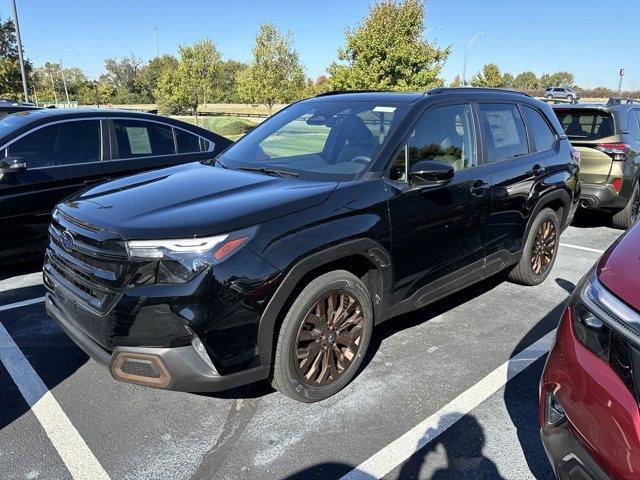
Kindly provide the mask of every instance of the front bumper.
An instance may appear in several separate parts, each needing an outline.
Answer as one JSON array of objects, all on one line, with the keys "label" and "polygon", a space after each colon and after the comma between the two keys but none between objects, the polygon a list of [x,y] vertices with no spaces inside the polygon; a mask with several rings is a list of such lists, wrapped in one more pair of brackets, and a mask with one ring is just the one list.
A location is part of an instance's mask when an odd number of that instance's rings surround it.
[{"label": "front bumper", "polygon": [[556,476],[560,480],[610,480],[610,477],[602,470],[574,436],[568,427],[568,423],[566,421],[560,425],[555,427],[542,427],[540,431],[542,442],[546,453]]},{"label": "front bumper", "polygon": [[[106,350],[69,320],[55,303],[55,297],[48,292],[45,301],[46,311],[75,343],[86,353],[96,361],[109,368],[111,373],[117,380],[171,390],[194,392],[209,392],[220,391],[255,382],[267,378],[269,371],[269,366],[261,366],[226,375],[220,375],[215,368],[207,364],[192,345],[176,347],[139,347],[119,346],[112,351]],[[125,377],[121,374],[119,358],[127,357],[134,359],[150,359],[160,367],[163,382],[154,384],[154,371],[149,375],[129,375]]]}]

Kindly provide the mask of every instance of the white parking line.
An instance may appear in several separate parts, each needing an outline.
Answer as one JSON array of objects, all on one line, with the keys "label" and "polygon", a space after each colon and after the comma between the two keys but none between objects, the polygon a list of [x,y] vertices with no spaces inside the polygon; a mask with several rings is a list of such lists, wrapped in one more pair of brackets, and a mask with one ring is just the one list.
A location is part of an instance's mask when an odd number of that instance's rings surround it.
[{"label": "white parking line", "polygon": [[580,245],[571,244],[560,242],[560,246],[586,251],[600,254],[604,253],[604,250],[601,250],[588,247],[578,246]]},{"label": "white parking line", "polygon": [[28,300],[17,302],[10,304],[4,305],[0,305],[0,312],[22,307],[34,304],[43,302],[45,299],[45,297],[40,297],[38,298],[28,299]]},{"label": "white parking line", "polygon": [[79,433],[75,428],[47,387],[1,323],[0,324],[0,361],[5,367],[38,420],[72,476],[76,480],[108,480],[109,476],[89,448]]},{"label": "white parking line", "polygon": [[553,330],[497,368],[469,389],[461,394],[438,411],[420,423],[349,472],[340,480],[366,480],[379,479],[400,465],[427,444],[445,431],[501,388],[509,381],[537,360],[547,353],[552,344],[555,334]]}]

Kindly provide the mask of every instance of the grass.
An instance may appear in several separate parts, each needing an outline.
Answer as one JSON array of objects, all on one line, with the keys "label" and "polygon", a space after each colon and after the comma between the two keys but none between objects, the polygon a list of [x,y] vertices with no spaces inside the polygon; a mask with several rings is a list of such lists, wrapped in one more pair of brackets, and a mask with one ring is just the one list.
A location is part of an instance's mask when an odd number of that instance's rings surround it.
[{"label": "grass", "polygon": [[[218,116],[200,116],[197,123],[201,127],[228,138],[235,141],[241,137],[258,124],[258,123],[249,119],[240,117]],[[196,124],[194,116],[175,116],[175,118],[188,123]]]}]

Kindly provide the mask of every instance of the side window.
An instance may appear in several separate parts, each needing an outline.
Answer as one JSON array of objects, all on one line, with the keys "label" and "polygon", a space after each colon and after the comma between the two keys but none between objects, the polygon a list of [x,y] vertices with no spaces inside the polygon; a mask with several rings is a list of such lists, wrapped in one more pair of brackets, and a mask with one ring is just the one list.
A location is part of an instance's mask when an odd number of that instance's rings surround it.
[{"label": "side window", "polygon": [[628,115],[628,129],[633,138],[640,141],[640,110],[635,109],[630,111]]},{"label": "side window", "polygon": [[119,120],[117,119],[113,121],[118,148],[119,158],[130,158],[150,156],[174,154],[175,150],[172,128],[167,126],[156,123],[137,120]]},{"label": "side window", "polygon": [[4,155],[20,157],[26,162],[28,168],[36,168],[94,162],[99,161],[101,148],[100,141],[100,125],[99,120],[84,120],[59,123],[41,128],[26,135],[9,146]]},{"label": "side window", "polygon": [[541,113],[534,109],[528,106],[524,106],[524,110],[525,118],[529,133],[533,138],[537,152],[548,150],[554,147],[556,138],[550,127],[543,117]]},{"label": "side window", "polygon": [[484,133],[488,156],[486,160],[490,163],[528,154],[528,144],[524,124],[519,111],[515,104],[479,104],[480,118]]},{"label": "side window", "polygon": [[177,150],[178,153],[193,153],[203,151],[201,147],[200,137],[196,136],[178,128],[174,128],[176,138]]}]

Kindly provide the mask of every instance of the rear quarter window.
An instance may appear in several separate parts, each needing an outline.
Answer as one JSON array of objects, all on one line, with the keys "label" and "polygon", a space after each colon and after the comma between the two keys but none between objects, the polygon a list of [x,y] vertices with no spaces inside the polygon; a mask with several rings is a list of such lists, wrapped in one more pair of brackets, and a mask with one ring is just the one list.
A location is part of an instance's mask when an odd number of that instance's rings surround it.
[{"label": "rear quarter window", "polygon": [[551,149],[554,146],[556,138],[548,123],[540,112],[535,109],[528,106],[524,106],[524,113],[529,133],[533,138],[536,151],[539,152]]},{"label": "rear quarter window", "polygon": [[528,143],[524,123],[516,104],[479,104],[481,122],[484,135],[487,152],[487,162],[493,162],[510,159],[519,156],[528,154]]},{"label": "rear quarter window", "polygon": [[565,132],[569,138],[579,140],[597,140],[608,137],[615,134],[614,122],[611,114],[605,111],[576,109],[572,110],[556,110],[555,112]]}]

